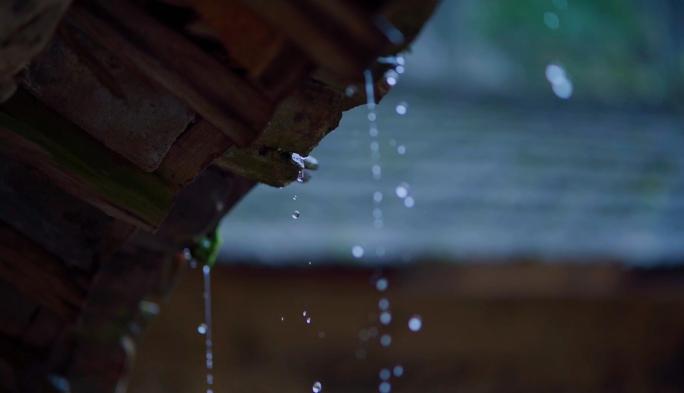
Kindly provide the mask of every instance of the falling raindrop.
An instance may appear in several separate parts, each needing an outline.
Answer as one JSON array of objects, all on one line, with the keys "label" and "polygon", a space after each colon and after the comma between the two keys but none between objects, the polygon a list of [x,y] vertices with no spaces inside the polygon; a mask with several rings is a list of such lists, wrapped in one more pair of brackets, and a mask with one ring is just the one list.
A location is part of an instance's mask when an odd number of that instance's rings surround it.
[{"label": "falling raindrop", "polygon": [[400,102],[400,103],[396,105],[395,110],[398,115],[404,115],[407,113],[408,109],[408,104],[405,102]]},{"label": "falling raindrop", "polygon": [[553,30],[557,30],[560,26],[560,20],[558,16],[555,12],[545,12],[543,17],[544,23],[549,29]]},{"label": "falling raindrop", "polygon": [[315,393],[320,393],[322,390],[322,386],[321,382],[317,381],[313,384],[312,388],[312,392]]},{"label": "falling raindrop", "polygon": [[387,311],[385,311],[381,313],[379,319],[381,324],[383,325],[387,325],[391,322],[392,318],[391,313]]},{"label": "falling raindrop", "polygon": [[387,279],[385,278],[379,278],[376,282],[376,289],[381,292],[385,291],[388,288],[389,284]]},{"label": "falling raindrop", "polygon": [[402,183],[395,188],[395,192],[397,196],[398,197],[403,199],[404,198],[408,195],[408,186],[406,183]]},{"label": "falling raindrop", "polygon": [[292,200],[297,200],[297,195],[295,195],[297,194],[293,195]]},{"label": "falling raindrop", "polygon": [[410,196],[409,196],[404,199],[404,203],[405,207],[410,208],[412,208],[415,204],[415,199]]},{"label": "falling raindrop", "polygon": [[396,377],[400,377],[403,375],[404,371],[404,370],[403,366],[399,365],[396,365],[393,369],[393,375]]},{"label": "falling raindrop", "polygon": [[205,341],[205,361],[207,388],[208,393],[212,391],[210,387],[213,383],[213,349],[212,326],[211,276],[211,267],[207,265],[202,266],[203,278],[203,288],[204,310],[204,321],[202,325],[205,327],[204,331]]},{"label": "falling raindrop", "polygon": [[562,99],[569,99],[573,93],[573,85],[567,76],[565,69],[561,66],[557,64],[549,64],[546,68],[545,75],[550,84],[551,84],[552,90],[556,96]]},{"label": "falling raindrop", "polygon": [[391,345],[392,339],[390,335],[388,334],[383,334],[380,338],[380,342],[381,346],[386,347],[390,346]]},{"label": "falling raindrop", "polygon": [[362,246],[358,245],[356,245],[352,247],[352,254],[354,258],[362,258],[364,254],[364,250]]},{"label": "falling raindrop", "polygon": [[409,330],[413,332],[417,332],[421,330],[422,326],[422,318],[418,315],[414,315],[409,319],[408,324]]},{"label": "falling raindrop", "polygon": [[373,195],[373,199],[375,203],[379,203],[383,200],[383,196],[382,192],[378,191],[375,191]]},{"label": "falling raindrop", "polygon": [[203,324],[198,325],[197,329],[196,329],[198,333],[202,335],[206,334],[207,330],[207,328],[206,324],[202,323]]},{"label": "falling raindrop", "polygon": [[389,369],[384,368],[380,370],[379,374],[379,378],[384,381],[388,381],[391,376],[391,373]]},{"label": "falling raindrop", "polygon": [[406,147],[403,145],[399,145],[397,148],[397,153],[400,155],[404,155],[406,152]]},{"label": "falling raindrop", "polygon": [[307,317],[305,321],[306,321],[306,324],[310,324],[311,322],[311,317]]},{"label": "falling raindrop", "polygon": [[291,217],[296,220],[300,217],[300,212],[299,210],[296,210],[292,213]]},{"label": "falling raindrop", "polygon": [[378,307],[380,310],[385,311],[389,309],[390,303],[388,299],[386,298],[381,298],[378,303]]},{"label": "falling raindrop", "polygon": [[302,314],[303,317],[306,317],[307,316],[307,312],[305,309]]},{"label": "falling raindrop", "polygon": [[379,387],[378,388],[379,393],[390,393],[391,391],[391,385],[390,383],[385,381],[385,382],[380,383]]},{"label": "falling raindrop", "polygon": [[381,165],[375,164],[372,167],[372,174],[374,179],[378,180],[381,178],[382,174],[382,170],[380,166]]},{"label": "falling raindrop", "polygon": [[345,88],[345,94],[347,97],[351,97],[358,93],[358,87],[355,85],[350,85]]}]

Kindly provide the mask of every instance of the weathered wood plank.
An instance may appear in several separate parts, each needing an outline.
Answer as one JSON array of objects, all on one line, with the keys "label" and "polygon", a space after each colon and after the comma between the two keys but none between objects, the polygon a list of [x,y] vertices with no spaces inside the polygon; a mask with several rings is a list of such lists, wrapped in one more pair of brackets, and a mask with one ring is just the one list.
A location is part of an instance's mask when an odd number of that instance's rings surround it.
[{"label": "weathered wood plank", "polygon": [[126,1],[100,1],[88,8],[77,3],[67,14],[66,19],[104,46],[119,54],[146,75],[186,102],[190,107],[240,145],[247,145],[257,136],[269,120],[273,109],[271,101],[254,87],[209,56],[181,35],[165,27]]},{"label": "weathered wood plank", "polygon": [[239,0],[231,0],[218,2],[213,0],[186,0],[183,5],[192,7],[201,16],[201,20],[196,22],[207,26],[202,31],[207,31],[213,38],[221,42],[228,52],[229,56],[244,68],[250,76],[265,92],[272,99],[277,100],[287,95],[314,67],[313,62],[281,32],[269,24],[255,12]]},{"label": "weathered wood plank", "polygon": [[41,172],[22,163],[11,160],[0,154],[0,220],[26,236],[52,254],[64,261],[67,266],[84,271],[90,271],[93,267],[96,258],[105,251],[106,244],[112,238],[111,227],[116,225],[115,220],[89,204],[61,190]]},{"label": "weathered wood plank", "polygon": [[193,125],[184,133],[178,139],[168,152],[158,171],[159,175],[179,186],[184,186],[221,155],[233,144],[232,140],[210,123],[200,119],[197,123]]},{"label": "weathered wood plank", "polygon": [[75,279],[76,272],[67,270],[61,261],[46,252],[38,245],[4,224],[0,222],[0,277],[11,284],[18,291],[54,312],[58,316],[66,321],[73,321],[76,317],[85,300],[85,289],[78,286]]},{"label": "weathered wood plank", "polygon": [[112,216],[148,229],[153,229],[161,223],[171,206],[175,189],[157,175],[146,173],[111,152],[71,123],[51,111],[25,91],[19,91],[15,96],[0,107],[0,148],[9,156],[39,169],[66,191],[75,195],[98,207]]},{"label": "weathered wood plank", "polygon": [[0,103],[9,98],[16,88],[14,77],[47,43],[52,35],[63,13],[71,2],[70,0],[40,0],[36,1],[0,1]]},{"label": "weathered wood plank", "polygon": [[330,0],[330,5],[323,2],[301,0],[297,1],[269,0],[241,0],[272,25],[281,31],[317,64],[346,78],[356,78],[371,63],[373,59],[388,43],[382,31],[373,23],[372,18],[344,1]]},{"label": "weathered wood plank", "polygon": [[195,113],[176,97],[140,74],[138,70],[123,62],[118,55],[95,43],[92,39],[68,24],[64,24],[45,50],[35,58],[23,74],[23,86],[48,106],[70,120],[105,145],[146,171],[155,171],[173,143],[195,118]]}]

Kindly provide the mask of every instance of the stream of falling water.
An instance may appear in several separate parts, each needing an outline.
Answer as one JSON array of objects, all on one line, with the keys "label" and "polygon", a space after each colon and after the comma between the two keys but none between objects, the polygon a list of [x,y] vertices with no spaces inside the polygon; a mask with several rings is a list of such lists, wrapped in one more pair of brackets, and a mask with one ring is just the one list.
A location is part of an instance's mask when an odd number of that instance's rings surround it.
[{"label": "stream of falling water", "polygon": [[205,339],[205,356],[206,378],[206,393],[213,393],[213,384],[214,380],[213,373],[213,354],[212,321],[212,310],[211,287],[211,267],[207,265],[202,266],[203,280],[204,319],[202,327],[203,327]]}]

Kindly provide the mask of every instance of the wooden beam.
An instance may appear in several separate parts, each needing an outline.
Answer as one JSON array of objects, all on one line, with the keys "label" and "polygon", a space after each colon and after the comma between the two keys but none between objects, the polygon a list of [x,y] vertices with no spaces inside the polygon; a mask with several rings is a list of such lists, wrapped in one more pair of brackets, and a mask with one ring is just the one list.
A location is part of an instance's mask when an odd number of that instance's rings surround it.
[{"label": "wooden beam", "polygon": [[110,49],[185,102],[194,110],[240,145],[247,145],[258,135],[270,118],[273,106],[269,99],[245,80],[208,55],[183,36],[167,28],[135,6],[124,0],[115,2],[101,1],[89,3],[88,9],[84,4],[75,4],[65,18],[67,22],[76,26],[102,45]]},{"label": "wooden beam", "polygon": [[0,148],[10,157],[38,169],[64,190],[94,205],[114,217],[147,229],[154,229],[162,222],[171,207],[175,189],[157,175],[144,172],[119,156],[107,149],[72,123],[53,112],[28,93],[21,89],[8,101],[0,107]]},{"label": "wooden beam", "polygon": [[74,321],[85,301],[85,288],[80,288],[74,279],[77,274],[73,271],[68,271],[60,260],[44,251],[41,247],[4,224],[0,222],[0,277],[12,285],[18,291],[54,312],[58,316],[67,321]]},{"label": "wooden beam", "polygon": [[180,187],[185,186],[218,157],[222,155],[233,144],[232,140],[207,121],[201,119],[181,135],[168,152],[157,173],[170,182]]},{"label": "wooden beam", "polygon": [[383,33],[373,22],[371,16],[364,13],[342,0],[329,0],[330,3],[313,0],[241,0],[272,25],[281,31],[317,64],[346,78],[357,78],[388,43]]}]

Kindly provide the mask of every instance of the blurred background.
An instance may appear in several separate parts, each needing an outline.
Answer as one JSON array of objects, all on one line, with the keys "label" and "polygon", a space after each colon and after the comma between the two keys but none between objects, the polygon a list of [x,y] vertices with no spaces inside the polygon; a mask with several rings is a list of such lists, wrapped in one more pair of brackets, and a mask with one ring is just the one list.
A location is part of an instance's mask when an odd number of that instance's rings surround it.
[{"label": "blurred background", "polygon": [[[319,381],[324,392],[684,392],[684,276],[680,267],[684,253],[684,200],[682,104],[684,90],[684,2],[677,0],[444,0],[394,77],[400,81],[378,107],[381,179],[373,179],[367,108],[360,107],[346,113],[339,127],[312,153],[321,163],[310,182],[277,189],[259,185],[222,221],[224,246],[213,274],[215,392],[310,392]],[[131,380],[131,392],[204,391],[204,338],[195,329],[202,321],[201,272],[188,269],[146,333]]]}]

